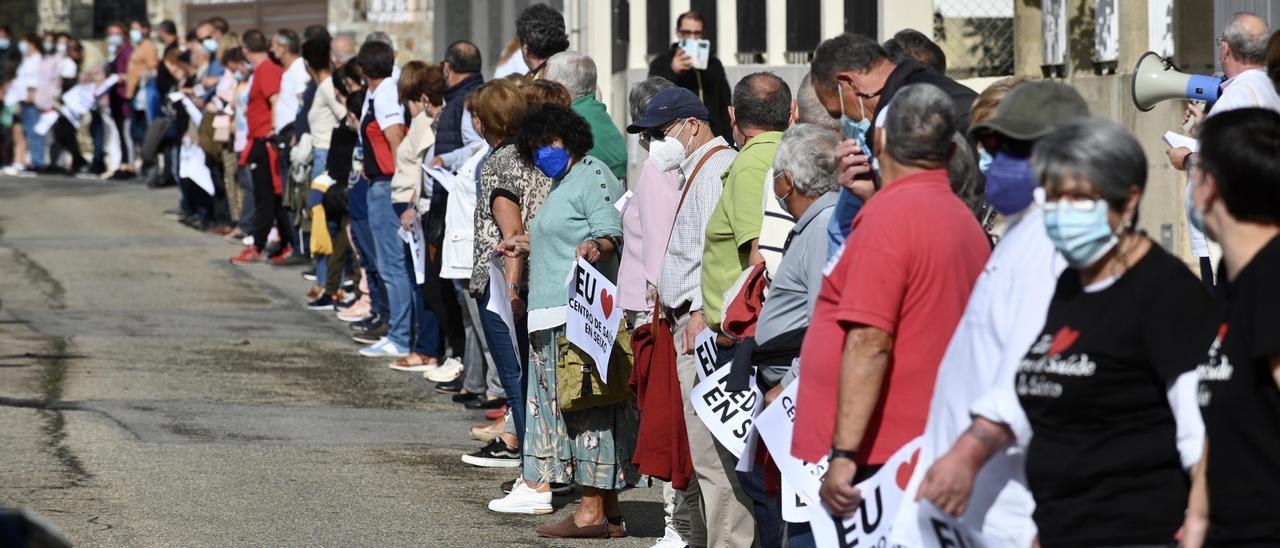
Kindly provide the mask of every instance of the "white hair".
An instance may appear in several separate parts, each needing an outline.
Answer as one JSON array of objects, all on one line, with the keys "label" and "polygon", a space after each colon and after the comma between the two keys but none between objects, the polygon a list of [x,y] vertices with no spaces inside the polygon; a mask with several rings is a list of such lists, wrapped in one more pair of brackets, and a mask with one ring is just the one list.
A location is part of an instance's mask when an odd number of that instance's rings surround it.
[{"label": "white hair", "polygon": [[587,55],[574,51],[563,51],[552,56],[546,62],[545,78],[559,83],[566,87],[574,99],[594,93],[597,83],[597,70],[594,61]]},{"label": "white hair", "polygon": [[806,196],[815,198],[836,189],[835,150],[840,141],[839,135],[831,130],[810,123],[798,123],[787,129],[784,133],[774,157],[773,166],[775,175],[785,172],[789,172],[796,190]]}]

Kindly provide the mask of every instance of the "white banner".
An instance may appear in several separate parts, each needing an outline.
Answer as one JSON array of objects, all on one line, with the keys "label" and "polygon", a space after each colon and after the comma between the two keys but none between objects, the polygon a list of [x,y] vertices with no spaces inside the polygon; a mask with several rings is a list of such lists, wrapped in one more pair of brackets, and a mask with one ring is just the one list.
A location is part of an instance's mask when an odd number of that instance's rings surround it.
[{"label": "white banner", "polygon": [[[426,251],[424,243],[424,235],[420,218],[414,220],[411,231],[406,231],[403,227],[397,228],[397,233],[401,240],[409,245],[410,249],[416,281],[420,285],[425,283],[425,271]],[[499,295],[506,295],[505,290]]]},{"label": "white banner", "polygon": [[709,328],[705,328],[698,335],[695,340],[694,355],[697,363],[696,374],[697,382],[702,382],[713,374],[717,367],[717,350],[716,341],[717,337],[716,333]]},{"label": "white banner", "polygon": [[918,505],[917,516],[923,548],[985,548],[1001,545],[987,538],[979,531],[944,512],[931,502],[922,499]]},{"label": "white banner", "polygon": [[784,388],[769,406],[765,407],[756,418],[756,431],[767,447],[782,476],[783,520],[794,523],[809,522],[808,508],[819,504],[819,489],[827,468],[827,457],[812,465],[792,456],[791,449],[796,411],[795,406],[799,383],[798,378]]},{"label": "white banner", "polygon": [[621,309],[616,305],[617,287],[583,258],[579,257],[568,284],[568,304],[566,334],[568,341],[585,351],[595,362],[601,381],[608,382],[609,359],[617,336],[617,331],[622,314]]},{"label": "white banner", "polygon": [[215,196],[215,189],[211,173],[206,163],[206,156],[202,149],[195,143],[184,141],[180,146],[179,168],[178,172],[180,177],[189,179],[193,182],[210,196]]},{"label": "white banner", "polygon": [[753,421],[762,403],[762,395],[754,381],[749,382],[749,390],[737,392],[726,391],[726,379],[730,372],[731,367],[724,367],[713,372],[711,376],[695,385],[690,394],[691,403],[698,416],[719,442],[723,445],[736,457],[741,458],[748,438],[753,430]]},{"label": "white banner", "polygon": [[810,506],[811,524],[817,546],[847,548],[874,546],[888,548],[896,545],[890,543],[889,534],[907,486],[918,460],[923,437],[917,437],[898,450],[875,475],[857,485],[863,499],[862,503],[850,518],[838,520],[829,514],[822,505]]},{"label": "white banner", "polygon": [[509,337],[515,356],[519,357],[521,353],[517,341],[517,333],[513,313],[508,295],[504,270],[504,256],[496,252],[491,257],[491,262],[489,288],[489,299],[485,309],[498,315],[507,327]]}]

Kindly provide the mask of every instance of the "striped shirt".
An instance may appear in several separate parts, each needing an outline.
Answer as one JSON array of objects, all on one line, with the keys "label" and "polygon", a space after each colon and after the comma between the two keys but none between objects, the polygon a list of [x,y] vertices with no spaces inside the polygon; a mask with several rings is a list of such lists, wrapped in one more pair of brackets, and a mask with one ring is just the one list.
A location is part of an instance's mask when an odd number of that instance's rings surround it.
[{"label": "striped shirt", "polygon": [[771,278],[775,277],[781,262],[786,245],[796,221],[780,204],[774,191],[774,183],[775,173],[772,168],[766,173],[763,183],[763,219],[758,241],[759,252],[766,262],[766,270]]},{"label": "striped shirt", "polygon": [[700,147],[682,161],[679,170],[681,180],[680,192],[684,191],[684,184],[694,184],[676,215],[675,222],[658,282],[658,293],[664,307],[679,308],[688,303],[692,311],[702,310],[701,271],[706,227],[723,191],[722,174],[727,171],[738,153],[732,149],[720,151],[708,159],[696,175],[696,180],[686,181],[686,177],[698,164],[711,148],[729,145],[722,137],[717,137]]}]

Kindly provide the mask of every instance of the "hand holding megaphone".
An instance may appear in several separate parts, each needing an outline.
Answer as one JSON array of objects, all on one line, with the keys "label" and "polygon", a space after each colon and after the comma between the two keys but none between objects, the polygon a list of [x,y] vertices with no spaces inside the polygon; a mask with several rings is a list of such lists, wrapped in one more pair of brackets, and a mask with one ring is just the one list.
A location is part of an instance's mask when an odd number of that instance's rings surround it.
[{"label": "hand holding megaphone", "polygon": [[1204,120],[1205,114],[1203,109],[1195,102],[1189,102],[1187,105],[1182,125],[1185,130],[1190,131],[1197,126]]}]

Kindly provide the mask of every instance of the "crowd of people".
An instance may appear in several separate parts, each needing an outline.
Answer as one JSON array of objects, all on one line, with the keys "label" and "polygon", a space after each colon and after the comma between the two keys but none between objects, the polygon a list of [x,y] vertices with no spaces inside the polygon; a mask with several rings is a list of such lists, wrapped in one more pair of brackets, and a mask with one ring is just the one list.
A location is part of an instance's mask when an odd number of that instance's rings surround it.
[{"label": "crowd of people", "polygon": [[[628,535],[618,494],[648,478],[662,482],[667,530],[655,546],[815,546],[810,525],[783,521],[777,459],[760,443],[737,457],[698,414],[689,394],[704,377],[695,348],[709,331],[727,393],[758,389],[766,406],[796,382],[791,458],[826,465],[818,496],[832,516],[851,516],[864,502],[858,483],[875,475],[900,448],[922,436],[921,453],[893,522],[896,543],[921,546],[920,504],[930,503],[1002,546],[1280,545],[1280,496],[1269,481],[1280,451],[1280,361],[1272,285],[1280,269],[1280,41],[1256,15],[1236,14],[1218,42],[1226,79],[1211,111],[1188,107],[1199,148],[1169,150],[1171,165],[1188,173],[1187,210],[1191,225],[1222,248],[1222,264],[1195,272],[1136,228],[1149,163],[1135,136],[1118,124],[1093,116],[1081,94],[1061,82],[1007,78],[977,93],[945,76],[946,55],[923,34],[904,30],[885,43],[846,33],[821,42],[798,88],[771,72],[751,73],[730,86],[717,59],[700,70],[675,43],[628,92],[626,129],[647,153],[634,180],[628,181],[626,140],[598,97],[596,64],[570,47],[562,13],[538,3],[522,11],[494,78],[484,79],[481,49],[467,40],[450,43],[438,62],[398,62],[392,37],[375,32],[358,42],[321,29],[233,32],[217,17],[181,35],[171,22],[110,24],[101,63],[65,33],[15,38],[0,28],[5,107],[1,117],[5,173],[72,172],[179,185],[181,220],[244,244],[231,264],[298,265],[312,282],[306,305],[350,323],[359,354],[432,380],[436,390],[488,418],[469,432],[483,445],[460,458],[473,466],[516,469],[487,507],[497,513],[549,514],[554,496],[577,490],[581,500],[571,514],[536,529],[545,538],[608,538]],[[622,319],[607,379],[567,337],[568,285],[580,258],[617,284]],[[677,18],[676,38],[705,38],[704,19],[692,10]],[[84,123],[94,148],[88,160],[77,143]]]}]

